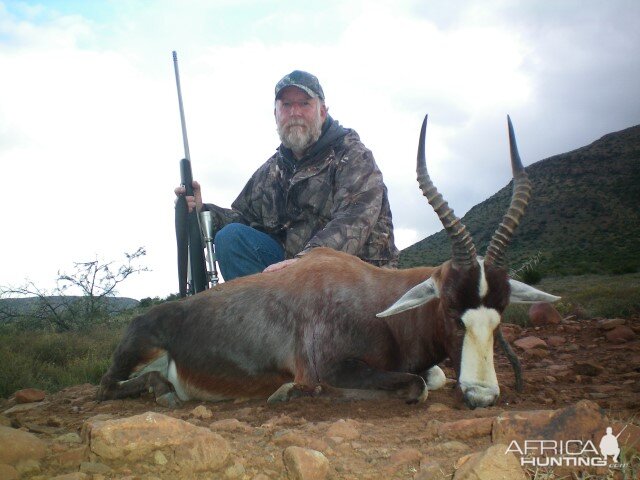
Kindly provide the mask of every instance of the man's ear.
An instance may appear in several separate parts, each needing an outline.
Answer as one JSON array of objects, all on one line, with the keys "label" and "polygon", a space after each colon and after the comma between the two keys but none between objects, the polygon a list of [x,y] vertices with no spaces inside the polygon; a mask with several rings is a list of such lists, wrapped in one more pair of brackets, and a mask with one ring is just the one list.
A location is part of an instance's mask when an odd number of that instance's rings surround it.
[{"label": "man's ear", "polygon": [[[322,120],[324,121],[326,118],[328,114],[328,108],[322,101],[320,111]],[[320,101],[319,99],[318,101]]]}]

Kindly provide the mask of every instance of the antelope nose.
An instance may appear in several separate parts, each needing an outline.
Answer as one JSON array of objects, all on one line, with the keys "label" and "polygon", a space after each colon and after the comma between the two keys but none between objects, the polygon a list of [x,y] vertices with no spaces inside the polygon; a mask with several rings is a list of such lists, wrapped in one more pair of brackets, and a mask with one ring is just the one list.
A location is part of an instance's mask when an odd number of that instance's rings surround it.
[{"label": "antelope nose", "polygon": [[471,385],[466,388],[463,388],[463,402],[471,409],[486,407],[494,405],[497,400],[499,395],[499,389],[495,386]]}]

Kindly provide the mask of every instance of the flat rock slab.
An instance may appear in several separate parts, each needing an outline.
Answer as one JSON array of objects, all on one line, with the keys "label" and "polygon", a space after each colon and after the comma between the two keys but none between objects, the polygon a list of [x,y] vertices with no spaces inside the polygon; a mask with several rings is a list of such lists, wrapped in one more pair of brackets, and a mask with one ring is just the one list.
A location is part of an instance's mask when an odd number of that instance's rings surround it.
[{"label": "flat rock slab", "polygon": [[169,464],[173,463],[181,469],[196,471],[214,471],[222,467],[227,461],[230,451],[229,443],[219,435],[206,428],[196,426],[187,422],[155,412],[147,412],[140,415],[114,420],[87,420],[83,427],[83,437],[89,444],[91,451],[103,461],[117,460],[132,461],[146,460],[154,464],[157,452],[161,452]]},{"label": "flat rock slab", "polygon": [[504,443],[509,444],[513,441],[523,442],[527,440],[570,440],[577,439],[597,441],[604,435],[609,424],[604,412],[596,403],[586,400],[582,400],[574,405],[558,410],[546,410],[515,412],[506,412],[496,418],[493,424],[492,439],[494,443]]},{"label": "flat rock slab", "polygon": [[22,462],[29,461],[40,461],[47,453],[47,448],[46,443],[30,433],[8,427],[0,426],[0,464],[4,464],[14,466]]}]

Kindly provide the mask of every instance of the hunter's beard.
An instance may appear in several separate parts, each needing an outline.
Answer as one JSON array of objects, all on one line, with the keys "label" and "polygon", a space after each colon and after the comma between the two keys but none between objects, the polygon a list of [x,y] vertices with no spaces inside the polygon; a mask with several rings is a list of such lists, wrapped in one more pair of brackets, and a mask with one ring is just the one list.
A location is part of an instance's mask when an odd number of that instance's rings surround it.
[{"label": "hunter's beard", "polygon": [[323,121],[321,116],[318,112],[318,114],[309,125],[304,119],[293,119],[284,124],[277,124],[277,130],[282,144],[296,153],[302,153],[319,139],[321,135]]}]

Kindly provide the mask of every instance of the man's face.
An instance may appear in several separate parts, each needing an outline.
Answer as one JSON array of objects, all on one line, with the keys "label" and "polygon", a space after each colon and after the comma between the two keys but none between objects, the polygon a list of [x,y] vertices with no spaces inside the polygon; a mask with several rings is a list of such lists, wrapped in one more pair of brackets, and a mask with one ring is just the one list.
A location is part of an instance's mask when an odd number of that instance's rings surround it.
[{"label": "man's face", "polygon": [[312,98],[304,91],[294,86],[289,86],[282,91],[276,103],[274,112],[276,120],[278,133],[284,146],[293,150],[295,154],[300,154],[318,140],[325,119],[327,115],[327,109],[318,98]]}]

